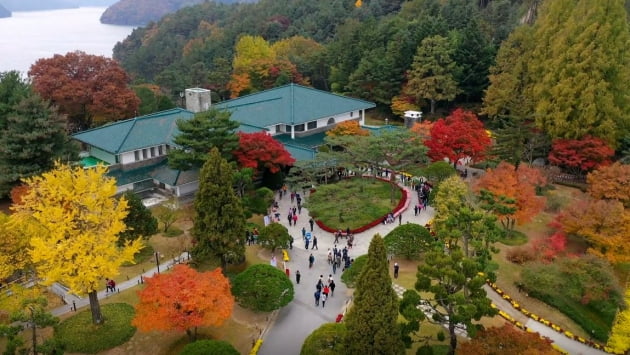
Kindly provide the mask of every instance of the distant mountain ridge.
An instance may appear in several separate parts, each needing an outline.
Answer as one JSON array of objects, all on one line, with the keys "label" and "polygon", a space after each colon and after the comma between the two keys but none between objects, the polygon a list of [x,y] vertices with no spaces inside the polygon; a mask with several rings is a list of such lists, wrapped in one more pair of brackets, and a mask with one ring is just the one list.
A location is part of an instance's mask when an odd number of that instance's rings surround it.
[{"label": "distant mountain ridge", "polygon": [[7,9],[0,4],[0,18],[2,18],[11,17],[12,13]]},{"label": "distant mountain ridge", "polygon": [[[106,24],[136,26],[140,26],[157,21],[166,15],[177,11],[182,8],[199,4],[209,0],[120,0],[108,8],[102,15],[100,19],[101,23]],[[255,2],[258,0],[219,0],[215,2],[224,3]]]},{"label": "distant mountain ridge", "polygon": [[3,15],[2,9],[6,9],[11,16],[11,12],[22,11],[39,11],[59,9],[77,8],[81,6],[108,6],[114,3],[117,0],[0,0],[0,17],[9,17]]}]

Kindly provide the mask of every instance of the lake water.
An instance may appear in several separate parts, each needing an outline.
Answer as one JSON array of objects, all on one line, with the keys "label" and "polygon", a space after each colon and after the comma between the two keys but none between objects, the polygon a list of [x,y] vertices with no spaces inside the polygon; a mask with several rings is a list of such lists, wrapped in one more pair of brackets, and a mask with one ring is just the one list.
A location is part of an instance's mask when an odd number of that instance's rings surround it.
[{"label": "lake water", "polygon": [[112,57],[113,48],[116,43],[126,38],[132,31],[134,27],[128,26],[118,26],[101,24],[99,20],[106,7],[85,7],[83,8],[30,12],[14,12],[10,18],[0,18],[0,72],[12,70],[17,70],[25,74],[36,60],[43,58],[49,58],[56,54],[65,54],[76,50],[80,50],[90,54]]}]

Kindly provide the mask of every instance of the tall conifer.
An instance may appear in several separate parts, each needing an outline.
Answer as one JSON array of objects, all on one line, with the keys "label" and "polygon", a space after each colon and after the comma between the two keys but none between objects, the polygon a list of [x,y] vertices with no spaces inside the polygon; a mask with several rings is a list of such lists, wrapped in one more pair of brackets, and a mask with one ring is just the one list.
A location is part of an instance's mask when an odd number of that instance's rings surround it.
[{"label": "tall conifer", "polygon": [[398,312],[398,302],[397,297],[391,285],[392,283],[388,270],[388,265],[385,246],[382,238],[377,233],[371,241],[368,253],[368,259],[357,281],[354,296],[354,303],[346,319],[347,334],[344,348],[348,354],[401,354],[405,352],[397,322]]},{"label": "tall conifer", "polygon": [[612,146],[630,130],[630,92],[626,86],[630,77],[630,33],[627,23],[627,15],[622,0],[591,1],[587,0],[554,0],[544,4],[534,32],[535,48],[532,53],[530,73],[534,80],[533,92],[536,122],[538,126],[555,138],[579,139],[588,134],[604,139]]},{"label": "tall conifer", "polygon": [[244,241],[245,229],[245,219],[241,200],[237,196],[232,186],[233,167],[226,160],[222,158],[217,147],[212,149],[200,173],[200,185],[194,201],[195,216],[192,233],[196,243],[192,251],[195,258],[218,257],[220,261],[224,271],[228,263],[239,262],[243,260],[245,253]]}]

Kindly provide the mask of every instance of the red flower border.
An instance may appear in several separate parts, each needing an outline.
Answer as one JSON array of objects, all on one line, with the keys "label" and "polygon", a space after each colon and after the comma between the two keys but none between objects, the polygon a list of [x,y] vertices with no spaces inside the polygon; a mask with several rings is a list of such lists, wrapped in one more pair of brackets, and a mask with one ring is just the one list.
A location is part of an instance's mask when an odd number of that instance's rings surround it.
[{"label": "red flower border", "polygon": [[[388,179],[384,179],[379,177],[362,177],[365,178],[373,178],[392,184],[401,190],[401,198],[397,205],[393,211],[394,216],[397,216],[404,211],[408,207],[409,195],[409,190],[402,188],[397,184]],[[361,233],[376,226],[383,222],[385,215],[375,220],[368,224],[350,231],[353,234]],[[330,233],[335,233],[337,230],[330,227],[326,225],[320,220],[315,220],[316,224],[322,229]],[[311,193],[315,192],[315,189],[311,189]]]}]

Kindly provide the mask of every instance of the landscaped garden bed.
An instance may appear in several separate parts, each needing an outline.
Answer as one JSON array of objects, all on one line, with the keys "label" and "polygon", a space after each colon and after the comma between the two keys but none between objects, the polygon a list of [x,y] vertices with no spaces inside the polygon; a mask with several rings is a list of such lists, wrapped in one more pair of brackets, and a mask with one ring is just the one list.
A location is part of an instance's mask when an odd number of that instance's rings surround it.
[{"label": "landscaped garden bed", "polygon": [[405,191],[398,186],[394,184],[394,198],[392,203],[391,196],[392,183],[387,180],[372,178],[354,178],[343,180],[333,184],[319,186],[316,191],[310,195],[306,205],[311,215],[316,221],[319,227],[329,232],[334,232],[340,229],[344,231],[349,228],[352,233],[359,233],[381,223],[386,215],[391,212],[395,212],[403,208],[408,197]]}]

